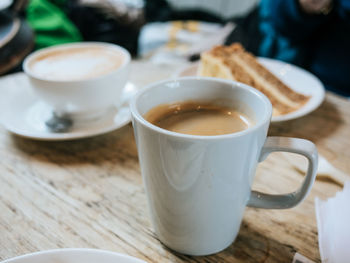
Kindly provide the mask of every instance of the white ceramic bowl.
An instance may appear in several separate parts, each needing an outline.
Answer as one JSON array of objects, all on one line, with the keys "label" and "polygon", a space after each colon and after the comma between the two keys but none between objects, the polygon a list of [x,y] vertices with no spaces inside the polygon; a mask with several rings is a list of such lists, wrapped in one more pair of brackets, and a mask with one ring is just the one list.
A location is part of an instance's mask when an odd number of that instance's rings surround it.
[{"label": "white ceramic bowl", "polygon": [[104,250],[81,248],[68,248],[66,249],[58,249],[42,251],[24,255],[2,261],[1,263],[146,263],[145,261],[126,255]]}]

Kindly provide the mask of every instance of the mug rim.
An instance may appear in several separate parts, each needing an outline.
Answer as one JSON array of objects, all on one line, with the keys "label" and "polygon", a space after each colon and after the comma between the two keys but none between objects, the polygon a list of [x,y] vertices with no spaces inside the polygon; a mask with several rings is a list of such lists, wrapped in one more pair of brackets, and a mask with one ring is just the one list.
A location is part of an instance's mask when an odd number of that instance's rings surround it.
[{"label": "mug rim", "polygon": [[[230,80],[221,79],[210,77],[189,76],[189,77],[170,78],[152,83],[146,86],[142,89],[138,91],[136,95],[133,96],[130,103],[130,108],[133,119],[134,118],[140,123],[144,126],[156,132],[166,135],[174,137],[178,137],[184,139],[209,140],[213,140],[229,138],[240,137],[252,132],[260,128],[268,122],[270,123],[272,115],[272,105],[269,99],[261,92],[256,89],[251,87],[247,85],[236,81]],[[179,133],[167,130],[159,127],[151,123],[144,118],[139,112],[137,108],[137,102],[140,96],[152,89],[164,84],[178,81],[179,82],[187,80],[210,81],[225,84],[236,87],[240,89],[245,89],[255,96],[259,97],[259,99],[263,100],[267,110],[265,116],[255,124],[253,126],[238,132],[231,133],[227,134],[215,135],[195,135]]]},{"label": "mug rim", "polygon": [[[84,42],[76,42],[59,44],[52,46],[46,47],[35,51],[30,54],[24,59],[23,64],[23,71],[30,77],[38,80],[43,81],[54,83],[54,82],[59,83],[82,83],[86,82],[99,80],[107,77],[120,71],[124,68],[129,64],[131,60],[131,56],[129,52],[124,48],[116,44],[105,42],[89,41]],[[105,74],[100,75],[92,78],[84,79],[67,80],[63,79],[55,79],[43,78],[37,75],[31,70],[29,66],[30,62],[43,53],[48,52],[52,50],[56,50],[67,49],[71,47],[78,47],[81,46],[93,46],[108,47],[112,49],[116,49],[123,54],[124,60],[120,66]]]}]

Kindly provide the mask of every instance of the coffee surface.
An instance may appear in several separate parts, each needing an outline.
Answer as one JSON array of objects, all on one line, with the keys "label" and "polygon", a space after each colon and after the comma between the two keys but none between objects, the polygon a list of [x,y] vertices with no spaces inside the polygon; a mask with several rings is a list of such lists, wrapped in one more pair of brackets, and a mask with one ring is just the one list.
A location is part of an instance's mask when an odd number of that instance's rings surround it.
[{"label": "coffee surface", "polygon": [[246,129],[252,125],[252,122],[243,114],[232,108],[205,103],[188,101],[186,102],[160,105],[152,109],[144,115],[146,120],[159,127],[171,131],[185,134],[206,136],[211,135],[217,135],[228,134],[238,132]]},{"label": "coffee surface", "polygon": [[63,80],[67,81],[72,80],[82,80],[95,78],[109,73],[121,66],[124,60],[122,53],[107,47],[93,46],[89,46],[87,47],[76,47],[60,48],[48,51],[41,54],[34,58],[29,65],[30,70],[38,77],[50,80]]}]

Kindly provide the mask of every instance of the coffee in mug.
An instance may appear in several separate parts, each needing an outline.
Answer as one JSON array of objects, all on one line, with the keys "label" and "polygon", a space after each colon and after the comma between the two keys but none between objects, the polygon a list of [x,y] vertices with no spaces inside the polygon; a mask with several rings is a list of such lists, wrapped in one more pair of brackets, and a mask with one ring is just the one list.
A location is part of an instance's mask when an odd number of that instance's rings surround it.
[{"label": "coffee in mug", "polygon": [[238,132],[244,130],[253,125],[253,121],[251,120],[243,113],[231,106],[220,105],[204,101],[187,101],[183,102],[179,102],[171,104],[165,104],[157,106],[148,111],[144,117],[149,122],[161,128],[171,131],[186,134],[209,136],[226,134]]}]

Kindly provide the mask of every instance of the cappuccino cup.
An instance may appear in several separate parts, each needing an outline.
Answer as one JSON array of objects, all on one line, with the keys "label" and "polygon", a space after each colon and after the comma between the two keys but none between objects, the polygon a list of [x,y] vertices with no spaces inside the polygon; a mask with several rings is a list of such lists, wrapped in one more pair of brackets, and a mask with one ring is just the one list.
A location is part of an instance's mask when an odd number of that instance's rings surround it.
[{"label": "cappuccino cup", "polygon": [[[281,137],[266,137],[272,114],[272,106],[267,97],[257,90],[246,85],[233,81],[199,77],[187,77],[153,83],[138,92],[133,98],[130,105],[135,136],[143,180],[148,200],[151,221],[156,235],[163,244],[175,251],[190,255],[206,255],[218,252],[229,246],[235,239],[238,233],[246,206],[269,209],[284,209],[296,206],[307,196],[315,179],[318,159],[317,149],[313,143],[304,139]],[[304,155],[310,163],[304,181],[296,192],[277,195],[258,192],[251,189],[258,163],[263,161],[268,154],[277,151],[290,152]],[[230,132],[225,127],[222,134],[202,135],[202,130],[211,134],[212,130],[192,128],[182,121],[181,105],[188,105],[195,102],[204,103],[206,109],[220,110],[229,108],[237,116],[244,116],[247,124],[236,132]],[[167,129],[175,123],[166,123],[163,128],[150,121],[149,116],[158,113],[153,109],[167,109],[168,105],[177,105],[173,114],[179,114],[175,124],[176,128],[193,131],[197,134],[188,134]],[[209,115],[211,125],[215,125],[215,116],[206,110]],[[200,116],[200,122],[207,120],[207,116]],[[155,116],[163,122],[164,115]],[[197,119],[196,113],[189,116]],[[193,111],[192,105],[186,107]]]},{"label": "cappuccino cup", "polygon": [[29,55],[25,60],[22,67],[29,78],[32,87],[38,96],[52,108],[54,113],[58,116],[67,116],[73,119],[92,119],[100,116],[104,113],[111,107],[120,103],[122,92],[127,81],[129,72],[130,56],[129,52],[125,49],[114,44],[98,42],[85,42],[81,43],[72,43],[59,45],[39,50]]}]

